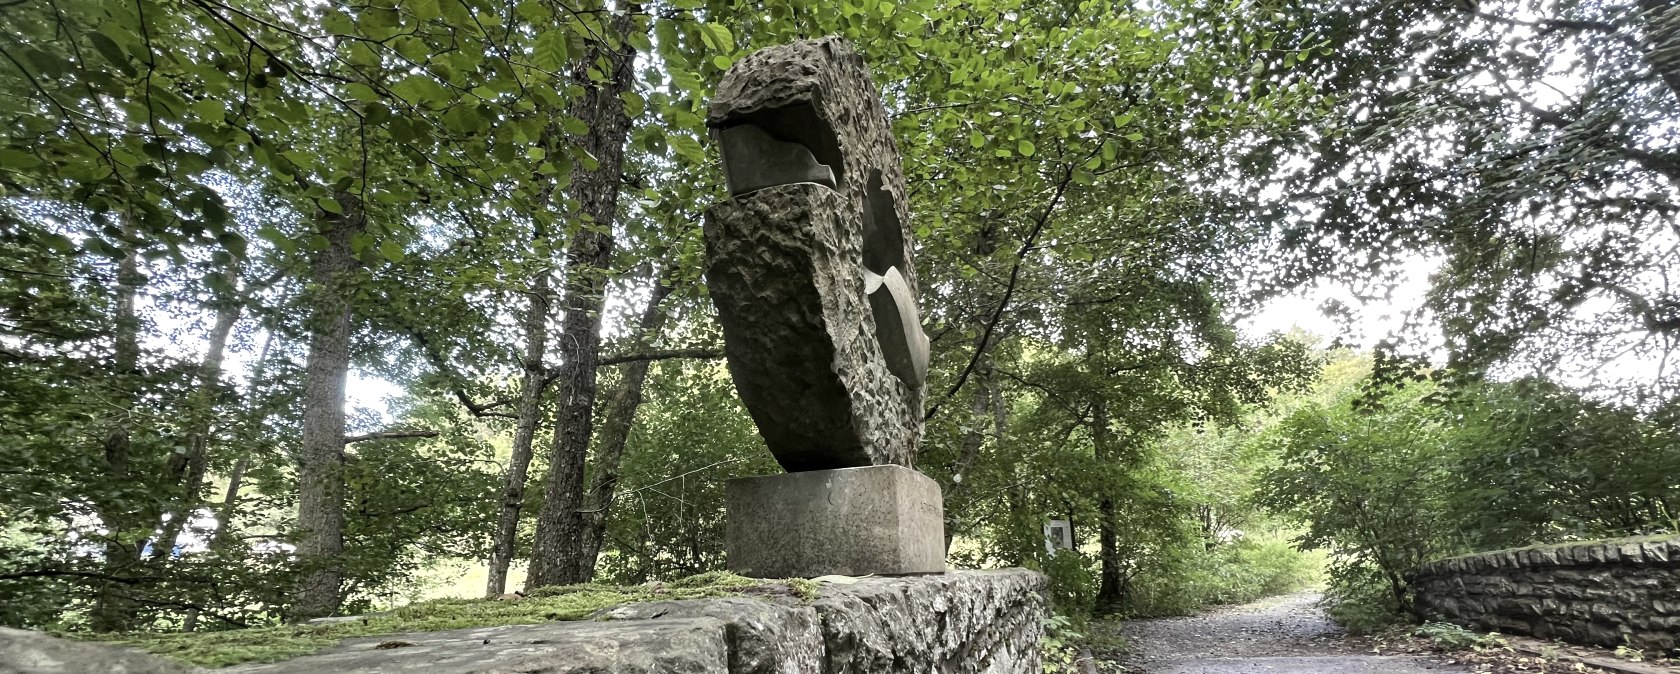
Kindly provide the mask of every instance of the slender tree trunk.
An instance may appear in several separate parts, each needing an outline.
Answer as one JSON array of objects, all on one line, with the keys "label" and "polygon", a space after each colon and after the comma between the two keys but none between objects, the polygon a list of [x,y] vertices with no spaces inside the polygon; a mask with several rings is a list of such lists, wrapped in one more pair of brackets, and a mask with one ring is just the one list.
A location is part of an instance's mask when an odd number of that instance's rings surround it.
[{"label": "slender tree trunk", "polygon": [[[584,469],[592,433],[602,309],[609,265],[615,244],[612,232],[621,184],[621,167],[630,125],[621,97],[633,84],[635,51],[628,40],[620,40],[616,49],[603,42],[594,42],[581,61],[574,64],[574,78],[585,90],[572,107],[572,115],[582,120],[591,131],[577,143],[598,161],[594,170],[576,170],[568,193],[581,207],[582,220],[568,246],[560,365],[558,373],[559,404],[544,503],[537,519],[527,587],[581,582],[584,523],[579,511],[583,505]],[[634,4],[613,18],[612,31],[622,38],[634,25]],[[586,72],[603,60],[610,70],[604,82],[592,82]]]},{"label": "slender tree trunk", "polygon": [[[244,447],[230,472],[226,491],[216,515],[217,526],[208,543],[213,549],[229,530],[235,514],[243,484],[243,479],[251,464],[251,454],[248,443],[241,443]],[[274,332],[271,328],[266,334],[263,344],[260,348],[246,387],[246,427],[261,435],[267,414],[262,413],[257,403],[262,379],[265,373],[269,354],[274,340]]]},{"label": "slender tree trunk", "polygon": [[297,525],[304,532],[296,550],[304,573],[296,594],[293,618],[300,620],[331,615],[340,605],[342,578],[340,556],[343,550],[344,494],[345,387],[350,363],[350,340],[354,325],[348,285],[358,263],[351,247],[351,237],[365,228],[365,216],[359,199],[342,190],[335,196],[344,207],[343,214],[322,214],[322,232],[328,244],[316,253],[311,265],[311,283],[315,288],[308,357],[303,390],[304,413],[298,464],[299,493]]},{"label": "slender tree trunk", "polygon": [[[529,301],[523,325],[526,339],[515,435],[501,493],[499,516],[492,547],[486,594],[493,597],[505,593],[508,570],[516,550],[519,520],[525,496],[528,470],[533,456],[533,445],[542,410],[542,397],[547,370],[543,360],[547,348],[551,269],[545,263],[531,284]],[[540,240],[546,237],[546,231],[539,225],[535,237]]]},{"label": "slender tree trunk", "polygon": [[[960,514],[964,509],[967,486],[973,482],[967,472],[979,459],[986,435],[983,421],[991,404],[990,385],[993,374],[989,357],[984,356],[974,370],[978,385],[972,392],[969,422],[969,429],[964,435],[957,460],[951,467],[953,483],[945,495],[945,547],[947,552],[962,526]],[[986,345],[982,344],[976,348],[984,349]]]},{"label": "slender tree trunk", "polygon": [[173,507],[168,510],[169,517],[153,547],[153,559],[168,558],[179,535],[199,504],[207,471],[209,439],[215,391],[219,385],[227,341],[243,312],[243,304],[239,301],[228,301],[218,308],[215,322],[210,333],[206,352],[201,362],[198,375],[198,388],[195,395],[192,413],[198,416],[188,434],[187,452],[170,456],[167,466],[167,484],[180,489]]},{"label": "slender tree trunk", "polygon": [[[622,382],[605,415],[597,447],[596,462],[589,484],[583,509],[584,531],[580,575],[583,582],[592,581],[616,494],[616,487],[628,438],[641,402],[651,360],[637,360],[625,365]],[[672,292],[673,265],[655,281],[648,303],[639,319],[636,342],[646,345],[662,330],[668,314],[663,305]]]},{"label": "slender tree trunk", "polygon": [[[113,402],[121,411],[122,416],[114,423],[103,443],[107,475],[113,489],[128,482],[130,433],[127,415],[132,407],[140,353],[138,343],[139,319],[136,310],[136,299],[143,277],[138,272],[138,252],[130,249],[118,265],[116,280],[115,315],[112,371],[118,382]],[[99,508],[100,519],[108,532],[104,547],[104,566],[109,577],[118,578],[124,576],[138,560],[139,548],[150,532],[141,532],[133,549],[123,541],[131,515],[116,503],[104,503]],[[121,631],[129,625],[133,616],[127,601],[119,594],[114,583],[108,581],[101,587],[90,620],[94,631]]]},{"label": "slender tree trunk", "polygon": [[[1117,610],[1124,600],[1124,579],[1122,573],[1117,537],[1118,524],[1114,496],[1110,488],[1106,488],[1099,501],[1100,582],[1095,604],[1099,613],[1111,613]],[[1092,432],[1096,458],[1102,463],[1109,463],[1115,459],[1105,402],[1099,401],[1093,406],[1092,419]]]}]

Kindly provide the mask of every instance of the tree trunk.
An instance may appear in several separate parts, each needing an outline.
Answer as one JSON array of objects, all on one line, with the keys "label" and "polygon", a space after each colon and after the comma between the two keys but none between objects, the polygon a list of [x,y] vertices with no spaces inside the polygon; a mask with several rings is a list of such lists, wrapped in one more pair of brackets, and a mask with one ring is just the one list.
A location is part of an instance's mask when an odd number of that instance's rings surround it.
[{"label": "tree trunk", "polygon": [[[499,517],[492,547],[486,595],[493,597],[505,594],[508,570],[516,550],[518,527],[525,494],[529,465],[532,459],[534,441],[542,410],[542,397],[547,370],[544,361],[547,345],[552,269],[545,263],[531,284],[529,301],[523,327],[526,339],[515,435],[501,493]],[[546,238],[546,230],[539,224],[534,237],[539,241]]]},{"label": "tree trunk", "polygon": [[[585,91],[571,106],[571,115],[580,119],[591,129],[577,144],[598,161],[594,170],[576,170],[568,194],[581,208],[582,221],[568,245],[560,365],[556,380],[559,387],[559,403],[544,502],[536,523],[527,588],[581,582],[584,524],[580,511],[583,504],[584,469],[592,433],[602,308],[608,268],[615,244],[612,233],[621,183],[621,166],[630,123],[620,96],[633,85],[635,51],[628,40],[619,39],[617,49],[602,41],[594,42],[583,59],[574,64],[574,79]],[[622,39],[633,26],[634,4],[613,18],[612,31]],[[611,67],[605,82],[591,82],[587,71],[603,60]]]},{"label": "tree trunk", "polygon": [[[972,393],[969,421],[969,430],[965,432],[957,459],[951,468],[953,482],[945,496],[945,548],[948,553],[955,536],[963,529],[960,515],[966,504],[964,500],[967,486],[972,483],[968,472],[979,459],[986,434],[984,420],[992,401],[991,391],[993,374],[989,357],[984,356],[974,370],[978,385]],[[985,350],[985,344],[981,344],[976,347]]]},{"label": "tree trunk", "polygon": [[[1111,487],[1105,487],[1099,501],[1100,582],[1095,603],[1098,613],[1112,613],[1119,609],[1124,599],[1124,591],[1120,557],[1118,549],[1116,507]],[[1095,454],[1099,462],[1106,464],[1113,461],[1114,453],[1105,402],[1099,400],[1093,407],[1092,418],[1092,431]]]},{"label": "tree trunk", "polygon": [[[138,375],[139,348],[138,344],[139,320],[136,311],[136,298],[143,279],[138,270],[138,252],[130,249],[117,267],[112,371],[118,383],[112,404],[119,408],[122,415],[113,425],[102,443],[110,489],[118,489],[128,481],[130,432],[126,416],[133,404],[135,379]],[[123,541],[130,518],[119,503],[107,502],[98,507],[101,522],[108,532],[104,545],[104,565],[106,574],[113,578],[122,578],[138,561],[139,547],[150,532],[141,532],[133,549]],[[127,601],[118,593],[115,583],[108,581],[100,589],[90,619],[92,630],[104,632],[125,630],[133,616]]]},{"label": "tree trunk", "polygon": [[350,342],[354,326],[348,284],[359,263],[351,248],[351,238],[365,228],[365,217],[360,199],[342,190],[335,196],[344,209],[342,214],[322,213],[322,232],[328,244],[314,255],[311,265],[311,283],[315,288],[303,397],[304,409],[298,468],[299,493],[297,526],[304,532],[296,550],[304,575],[297,590],[293,619],[301,620],[332,615],[340,605],[342,577],[340,556],[343,550],[344,518],[344,482],[345,388],[350,362]]},{"label": "tree trunk", "polygon": [[242,301],[230,300],[218,308],[215,322],[210,333],[206,352],[201,362],[192,413],[199,415],[188,434],[187,452],[170,456],[167,467],[167,485],[179,488],[174,506],[168,510],[169,520],[162,525],[162,533],[153,544],[153,559],[168,558],[179,535],[199,504],[207,470],[209,440],[216,389],[219,385],[227,340],[244,311]]},{"label": "tree trunk", "polygon": [[[607,411],[602,424],[595,465],[586,495],[582,514],[585,529],[582,542],[584,547],[580,555],[582,583],[593,579],[615,495],[621,465],[630,432],[643,397],[643,392],[651,360],[636,360],[625,365],[622,382]],[[647,304],[639,320],[636,342],[645,346],[662,330],[668,314],[662,305],[672,292],[671,285],[676,267],[673,263],[656,281]]]}]

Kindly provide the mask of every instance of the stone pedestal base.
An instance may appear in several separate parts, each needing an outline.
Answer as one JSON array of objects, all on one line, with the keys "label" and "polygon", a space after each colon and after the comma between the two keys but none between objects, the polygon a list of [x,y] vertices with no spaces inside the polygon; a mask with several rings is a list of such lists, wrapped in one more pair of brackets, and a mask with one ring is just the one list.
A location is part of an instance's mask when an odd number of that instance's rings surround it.
[{"label": "stone pedestal base", "polygon": [[750,577],[772,578],[940,573],[945,572],[942,495],[936,482],[913,470],[895,464],[865,467],[802,472],[731,480],[727,484],[727,564],[730,571]]}]

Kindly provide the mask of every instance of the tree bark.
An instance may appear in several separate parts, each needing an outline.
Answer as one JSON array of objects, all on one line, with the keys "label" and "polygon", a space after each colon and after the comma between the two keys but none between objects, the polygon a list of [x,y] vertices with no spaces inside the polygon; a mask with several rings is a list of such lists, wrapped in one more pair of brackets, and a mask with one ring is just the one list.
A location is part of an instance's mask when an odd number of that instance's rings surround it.
[{"label": "tree bark", "polygon": [[[612,232],[622,179],[620,172],[630,124],[621,95],[633,85],[635,51],[628,40],[618,39],[616,49],[604,41],[594,42],[574,68],[573,77],[585,92],[571,105],[571,113],[591,129],[577,144],[598,162],[593,170],[576,170],[568,194],[581,208],[582,221],[568,245],[559,375],[559,404],[544,503],[536,522],[527,588],[581,582],[584,523],[579,511],[583,503],[584,469],[592,433],[602,309],[609,265],[615,244]],[[635,4],[613,17],[612,30],[621,39],[634,25]],[[592,82],[587,71],[604,61],[608,71],[604,82]]]},{"label": "tree bark", "polygon": [[328,244],[315,255],[311,265],[311,283],[315,288],[303,395],[304,409],[298,468],[299,493],[297,526],[304,532],[296,550],[304,573],[297,589],[293,619],[302,620],[330,615],[338,609],[341,599],[344,516],[344,475],[345,387],[349,369],[353,318],[349,294],[349,276],[359,267],[350,239],[365,228],[365,216],[359,199],[342,190],[335,196],[344,209],[342,214],[322,213],[322,233]]},{"label": "tree bark", "polygon": [[[585,528],[582,544],[580,576],[583,582],[592,581],[616,494],[616,487],[629,435],[643,397],[644,387],[652,360],[631,361],[624,369],[622,382],[605,415],[597,447],[595,466],[587,490],[582,514]],[[662,329],[668,315],[663,305],[672,292],[673,265],[655,281],[648,303],[639,319],[636,341],[643,344],[652,340]]]},{"label": "tree bark", "polygon": [[[112,370],[117,382],[113,403],[123,411],[102,442],[109,487],[115,489],[128,481],[130,432],[126,413],[133,407],[139,356],[138,334],[140,325],[136,310],[136,298],[143,279],[138,270],[138,252],[130,249],[117,265]],[[124,512],[119,503],[105,502],[98,509],[101,522],[108,532],[104,545],[104,564],[108,578],[122,578],[138,560],[139,546],[150,532],[142,532],[133,548],[124,542],[131,513]],[[126,600],[118,593],[115,582],[106,582],[100,589],[90,619],[92,630],[102,632],[125,630],[133,616]]]},{"label": "tree bark", "polygon": [[[1117,537],[1118,524],[1114,496],[1109,487],[1105,487],[1099,502],[1100,581],[1095,603],[1098,613],[1111,613],[1119,609],[1124,600],[1123,579]],[[1099,400],[1093,405],[1092,420],[1092,432],[1095,455],[1100,463],[1109,464],[1115,459],[1105,402]]]},{"label": "tree bark", "polygon": [[[542,399],[547,371],[543,360],[547,347],[552,271],[545,263],[531,284],[529,300],[523,326],[526,339],[515,435],[501,493],[498,521],[492,545],[486,595],[494,598],[505,593],[508,569],[515,553],[519,520],[524,500],[529,466],[533,456],[533,445],[542,410]],[[539,240],[546,238],[546,230],[539,224],[535,236]]]}]

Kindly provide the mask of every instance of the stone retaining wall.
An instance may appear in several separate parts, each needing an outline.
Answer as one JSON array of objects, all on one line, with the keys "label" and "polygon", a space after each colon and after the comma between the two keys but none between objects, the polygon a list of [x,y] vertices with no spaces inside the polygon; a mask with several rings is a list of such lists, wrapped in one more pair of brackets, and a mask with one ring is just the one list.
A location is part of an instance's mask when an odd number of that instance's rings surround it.
[{"label": "stone retaining wall", "polygon": [[517,672],[577,674],[1038,674],[1041,670],[1039,645],[1044,607],[1045,576],[1031,571],[1015,569],[995,571],[965,571],[921,576],[865,578],[851,584],[825,586],[820,597],[808,603],[789,597],[740,597],[628,604],[603,611],[595,620],[387,635],[348,640],[326,652],[280,662],[201,671],[127,649],[54,638],[43,634],[0,628],[0,674],[83,674],[87,672],[301,674],[424,672],[428,674],[479,674]]},{"label": "stone retaining wall", "polygon": [[1494,631],[1605,646],[1629,645],[1636,648],[1669,651],[1680,648],[1680,537],[1664,539],[1635,539],[1498,551],[1446,559],[1424,565],[1412,578],[1417,610],[1424,618]]}]

